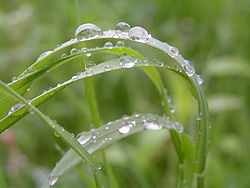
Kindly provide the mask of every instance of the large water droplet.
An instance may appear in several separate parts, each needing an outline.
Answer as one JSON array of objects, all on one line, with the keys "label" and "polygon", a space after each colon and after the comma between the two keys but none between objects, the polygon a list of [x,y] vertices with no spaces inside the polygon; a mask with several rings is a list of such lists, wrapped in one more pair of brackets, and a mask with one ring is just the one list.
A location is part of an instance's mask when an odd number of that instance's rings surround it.
[{"label": "large water droplet", "polygon": [[75,32],[75,36],[76,36],[78,40],[84,39],[84,38],[86,39],[93,38],[97,36],[102,34],[102,30],[97,26],[95,24],[89,23],[85,23],[87,24],[83,24],[78,27]]},{"label": "large water droplet", "polygon": [[118,131],[122,134],[126,134],[130,132],[130,126],[129,125],[125,125],[121,127],[121,129],[120,127]]},{"label": "large water droplet", "polygon": [[104,45],[104,47],[108,48],[112,48],[113,46],[112,42],[106,42]]},{"label": "large water droplet", "polygon": [[190,77],[194,75],[195,74],[195,70],[193,65],[191,61],[185,60],[182,66],[184,71],[185,71],[186,74]]},{"label": "large water droplet", "polygon": [[47,56],[53,52],[51,51],[47,51],[45,52],[44,52],[38,57],[36,61],[38,61],[46,57]]},{"label": "large water droplet", "polygon": [[119,32],[128,32],[130,29],[131,28],[129,24],[124,22],[120,22],[116,25],[115,29]]},{"label": "large water droplet", "polygon": [[149,35],[147,31],[143,28],[138,26],[131,28],[129,31],[128,35],[130,39],[136,41],[145,43],[149,39]]},{"label": "large water droplet", "polygon": [[23,104],[19,103],[17,104],[16,104],[10,108],[9,113],[8,111],[8,115],[12,114],[13,112],[17,110],[23,106]]},{"label": "large water droplet", "polygon": [[60,176],[56,174],[51,174],[49,177],[49,185],[51,186],[55,185],[58,180]]}]

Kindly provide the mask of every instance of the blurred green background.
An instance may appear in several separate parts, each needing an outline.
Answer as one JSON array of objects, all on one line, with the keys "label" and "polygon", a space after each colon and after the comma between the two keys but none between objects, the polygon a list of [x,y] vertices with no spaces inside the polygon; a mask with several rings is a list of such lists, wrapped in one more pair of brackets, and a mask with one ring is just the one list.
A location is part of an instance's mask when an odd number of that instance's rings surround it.
[{"label": "blurred green background", "polygon": [[[206,188],[245,188],[250,187],[250,98],[250,51],[250,1],[246,0],[149,0],[81,0],[77,1],[69,0],[0,0],[0,79],[8,83],[13,77],[18,75],[36,60],[40,54],[72,38],[79,23],[94,23],[104,29],[112,29],[119,21],[125,21],[132,26],[139,25],[147,29],[154,37],[177,47],[185,58],[193,61],[198,73],[202,74],[205,79],[204,86],[208,99],[211,116],[210,152],[208,158],[206,177]],[[0,136],[0,185],[4,185],[4,178],[9,187],[40,187],[43,180],[61,156],[61,152],[68,150],[63,142],[59,139],[35,116],[27,116]],[[108,158],[122,187],[174,187],[177,161],[171,142],[164,131],[158,132],[147,132],[132,136],[116,143],[107,149]],[[96,76],[94,81],[102,119],[106,122],[120,118],[124,113],[129,115],[134,112],[145,113],[161,113],[159,95],[150,80],[138,69],[122,71],[117,71]],[[83,82],[79,82],[64,90],[39,108],[66,128],[76,134],[91,127],[90,115],[85,95]],[[194,101],[181,80],[173,74],[162,73],[167,87],[175,103],[177,119],[184,124],[186,129],[194,126],[195,118]],[[83,70],[83,65],[76,61],[51,72],[34,83],[26,95],[27,99],[33,97],[47,89],[73,76],[71,72],[76,73]],[[83,187],[84,183],[81,177],[82,165],[70,171],[61,179],[55,187]]]}]

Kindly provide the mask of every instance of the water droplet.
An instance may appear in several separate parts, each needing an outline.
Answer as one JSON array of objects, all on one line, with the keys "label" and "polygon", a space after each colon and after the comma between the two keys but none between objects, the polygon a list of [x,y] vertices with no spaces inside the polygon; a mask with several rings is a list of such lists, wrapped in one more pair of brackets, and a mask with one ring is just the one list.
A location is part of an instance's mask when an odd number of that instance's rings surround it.
[{"label": "water droplet", "polygon": [[130,39],[136,41],[145,43],[149,39],[149,35],[147,31],[143,28],[138,26],[131,28],[129,31],[128,35]]},{"label": "water droplet", "polygon": [[170,52],[170,54],[169,55],[173,58],[177,57],[179,55],[179,51],[176,47],[170,46],[170,50],[169,48]]},{"label": "water droplet", "polygon": [[56,174],[51,174],[49,177],[49,185],[51,186],[55,185],[58,180],[60,176]]},{"label": "water droplet", "polygon": [[125,46],[124,42],[122,41],[117,41],[116,44],[116,46],[121,47]]},{"label": "water droplet", "polygon": [[93,55],[90,53],[86,53],[86,57],[91,57]]},{"label": "water droplet", "polygon": [[87,24],[83,24],[78,27],[75,32],[75,36],[76,36],[78,40],[85,39],[93,38],[97,36],[102,34],[102,30],[97,26],[95,24],[89,23],[85,23]]},{"label": "water droplet", "polygon": [[78,79],[78,76],[74,76],[70,79],[72,79],[72,81],[74,81]]},{"label": "water droplet", "polygon": [[66,58],[67,56],[66,52],[65,54],[64,52],[61,56],[62,59]]},{"label": "water droplet", "polygon": [[155,117],[150,117],[144,121],[144,128],[148,130],[158,130],[162,129],[162,124],[159,123]]},{"label": "water droplet", "polygon": [[72,48],[70,52],[71,55],[74,55],[78,53],[78,50],[76,48]]},{"label": "water droplet", "polygon": [[92,133],[88,132],[81,132],[83,133],[79,133],[77,136],[77,140],[81,145],[85,144],[89,141],[91,140]]},{"label": "water droplet", "polygon": [[183,125],[181,123],[177,122],[174,123],[174,128],[177,132],[182,133],[184,129]]},{"label": "water droplet", "polygon": [[91,70],[94,69],[96,65],[93,61],[89,61],[85,66],[86,71],[87,70]]},{"label": "water droplet", "polygon": [[182,66],[184,71],[185,71],[186,74],[190,77],[194,75],[195,74],[195,70],[193,65],[191,61],[185,60]]},{"label": "water droplet", "polygon": [[38,61],[46,57],[47,56],[53,52],[51,51],[47,51],[45,52],[44,52],[38,57],[36,61]]},{"label": "water droplet", "polygon": [[135,58],[127,55],[126,53],[122,53],[120,56],[120,65],[125,68],[130,68],[134,66],[135,64]]},{"label": "water droplet", "polygon": [[120,127],[118,131],[122,134],[126,134],[129,133],[130,129],[130,126],[129,125],[125,125],[121,127],[121,129]]},{"label": "water droplet", "polygon": [[104,47],[108,48],[112,48],[113,46],[112,42],[106,42],[104,45]]},{"label": "water droplet", "polygon": [[84,46],[81,50],[81,52],[86,52],[87,50],[86,46],[85,48]]},{"label": "water droplet", "polygon": [[204,81],[204,80],[203,76],[202,76],[198,74],[195,75],[197,76],[195,76],[198,83],[200,86]]},{"label": "water droplet", "polygon": [[118,33],[124,32],[128,32],[130,29],[131,28],[129,24],[124,22],[120,22],[116,25],[115,29],[116,29]]},{"label": "water droplet", "polygon": [[111,70],[111,66],[109,65],[105,65],[104,68],[105,71],[107,71]]},{"label": "water droplet", "polygon": [[8,113],[8,115],[12,114],[13,112],[17,110],[23,106],[23,104],[19,103],[14,105],[10,108],[10,109]]}]

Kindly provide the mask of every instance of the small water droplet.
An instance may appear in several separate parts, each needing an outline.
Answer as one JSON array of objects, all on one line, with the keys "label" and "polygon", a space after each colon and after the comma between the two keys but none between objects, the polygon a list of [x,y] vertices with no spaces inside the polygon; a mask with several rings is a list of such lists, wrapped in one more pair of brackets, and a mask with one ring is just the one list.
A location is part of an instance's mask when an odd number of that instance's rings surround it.
[{"label": "small water droplet", "polygon": [[173,58],[177,57],[179,55],[179,51],[176,47],[170,46],[170,50],[169,48],[170,52],[170,54],[169,55]]},{"label": "small water droplet", "polygon": [[74,76],[70,79],[72,79],[72,81],[74,81],[78,79],[78,76]]},{"label": "small water droplet", "polygon": [[195,75],[197,76],[195,76],[198,83],[200,86],[204,81],[204,80],[203,76],[202,76],[198,74]]},{"label": "small water droplet", "polygon": [[181,123],[177,122],[174,123],[174,128],[177,132],[182,133],[184,129],[183,125]]},{"label": "small water droplet", "polygon": [[118,131],[122,134],[126,134],[130,132],[130,126],[129,125],[125,125],[121,127],[121,129],[120,127]]},{"label": "small water droplet", "polygon": [[116,44],[116,46],[121,47],[125,46],[124,42],[122,41],[117,41]]},{"label": "small water droplet", "polygon": [[86,71],[87,70],[91,70],[94,69],[96,65],[93,61],[89,61],[85,66]]},{"label": "small water droplet", "polygon": [[86,53],[86,57],[91,57],[92,55],[92,53]]},{"label": "small water droplet", "polygon": [[129,56],[125,53],[122,53],[120,56],[120,65],[125,68],[130,68],[134,66],[135,64],[135,58],[131,56]]},{"label": "small water droplet", "polygon": [[109,65],[105,65],[104,68],[105,71],[107,71],[111,70],[111,66]]},{"label": "small water droplet", "polygon": [[137,26],[132,28],[129,31],[128,35],[131,40],[145,43],[146,42],[147,42],[149,38],[149,34],[148,33],[144,28]]},{"label": "small water droplet", "polygon": [[144,128],[148,130],[158,130],[162,129],[162,124],[156,121],[158,120],[154,117],[149,117],[148,119],[144,120]]},{"label": "small water droplet", "polygon": [[51,174],[49,177],[49,185],[51,186],[55,185],[58,180],[60,176],[56,174]]},{"label": "small water droplet", "polygon": [[116,29],[118,33],[124,32],[128,32],[130,29],[131,28],[129,24],[124,22],[120,22],[116,25],[115,29]]},{"label": "small water droplet", "polygon": [[47,51],[45,52],[44,52],[38,57],[36,61],[38,61],[46,57],[47,56],[53,52],[51,51]]},{"label": "small water droplet", "polygon": [[12,114],[13,112],[17,110],[23,106],[23,104],[19,103],[14,105],[10,108],[10,109],[8,113],[8,115]]},{"label": "small water droplet", "polygon": [[106,42],[104,45],[104,47],[108,48],[112,48],[113,47],[113,43],[111,42]]},{"label": "small water droplet", "polygon": [[86,52],[87,50],[86,46],[85,48],[84,46],[81,50],[81,52]]},{"label": "small water droplet", "polygon": [[76,48],[72,48],[70,52],[71,55],[74,55],[78,53],[78,50]]},{"label": "small water droplet", "polygon": [[91,140],[92,133],[88,132],[81,132],[83,133],[79,133],[76,138],[77,138],[77,140],[81,145],[85,144],[89,141]]},{"label": "small water droplet", "polygon": [[85,39],[93,38],[97,36],[102,34],[102,30],[97,26],[95,24],[89,23],[85,23],[87,24],[83,24],[78,27],[75,32],[75,36],[76,36],[78,40]]},{"label": "small water droplet", "polygon": [[194,75],[195,74],[195,70],[193,65],[191,61],[185,60],[183,66],[182,64],[183,69],[188,76],[190,77]]},{"label": "small water droplet", "polygon": [[61,56],[62,59],[66,58],[67,56],[66,52],[65,54],[64,52]]}]

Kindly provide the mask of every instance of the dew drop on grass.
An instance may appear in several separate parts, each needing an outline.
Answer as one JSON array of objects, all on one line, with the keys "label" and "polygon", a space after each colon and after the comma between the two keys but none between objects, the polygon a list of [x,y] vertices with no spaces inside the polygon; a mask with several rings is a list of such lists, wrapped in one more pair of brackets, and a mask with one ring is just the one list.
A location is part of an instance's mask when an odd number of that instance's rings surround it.
[{"label": "dew drop on grass", "polygon": [[150,117],[144,121],[144,128],[148,130],[158,130],[162,129],[162,124],[156,121],[158,120],[154,117]]},{"label": "dew drop on grass", "polygon": [[113,46],[112,42],[106,42],[104,45],[104,47],[108,48],[112,48]]},{"label": "dew drop on grass", "polygon": [[91,57],[93,55],[90,53],[86,53],[86,57]]},{"label": "dew drop on grass", "polygon": [[177,122],[174,123],[174,128],[177,132],[182,133],[184,129],[183,125],[181,123]]},{"label": "dew drop on grass", "polygon": [[38,57],[36,61],[38,61],[46,57],[47,56],[53,52],[51,51],[47,51],[45,52],[44,52]]},{"label": "dew drop on grass", "polygon": [[67,57],[66,53],[63,53],[61,56],[62,60],[63,59]]},{"label": "dew drop on grass", "polygon": [[130,29],[128,34],[129,38],[130,39],[134,41],[143,42],[143,43],[147,42],[148,38],[149,40],[149,35],[147,31],[148,30],[146,30],[143,28],[139,26],[135,26],[137,27],[134,27]]},{"label": "dew drop on grass", "polygon": [[81,132],[83,133],[79,133],[76,138],[77,138],[77,140],[81,145],[85,144],[89,141],[91,140],[92,134],[93,133],[87,132]]},{"label": "dew drop on grass", "polygon": [[91,70],[94,69],[96,65],[93,61],[89,61],[85,66],[86,71],[87,70]]},{"label": "dew drop on grass", "polygon": [[18,104],[13,105],[10,109],[8,113],[9,116],[11,114],[23,106],[23,104],[22,103],[18,103]]},{"label": "dew drop on grass", "polygon": [[120,56],[120,65],[125,68],[130,68],[134,66],[135,64],[135,57],[129,56],[125,53],[122,53]]},{"label": "dew drop on grass", "polygon": [[125,46],[124,42],[122,41],[117,41],[116,44],[116,46],[121,47]]},{"label": "dew drop on grass", "polygon": [[87,50],[86,46],[85,48],[84,46],[81,50],[81,52],[86,52]]},{"label": "dew drop on grass", "polygon": [[115,29],[119,32],[128,32],[130,29],[131,28],[129,24],[125,22],[120,22],[116,25]]},{"label": "dew drop on grass", "polygon": [[183,66],[182,64],[183,69],[188,76],[190,77],[194,75],[195,74],[195,70],[192,62],[191,61],[185,60]]},{"label": "dew drop on grass", "polygon": [[76,48],[72,48],[70,52],[71,55],[73,55],[77,54],[78,50]]},{"label": "dew drop on grass", "polygon": [[125,125],[118,129],[118,131],[122,134],[126,134],[130,132],[130,126],[129,125]]},{"label": "dew drop on grass", "polygon": [[175,47],[171,46],[170,49],[170,54],[169,55],[173,58],[177,57],[179,54],[179,50]]},{"label": "dew drop on grass", "polygon": [[81,25],[76,29],[75,34],[75,35],[78,40],[85,39],[93,38],[97,36],[102,34],[102,30],[97,26],[94,24],[90,23],[86,23]]},{"label": "dew drop on grass", "polygon": [[105,65],[104,67],[104,71],[108,71],[111,70],[111,66],[109,65]]},{"label": "dew drop on grass", "polygon": [[56,174],[51,174],[49,177],[49,185],[51,186],[55,185],[58,180],[60,176]]},{"label": "dew drop on grass", "polygon": [[197,73],[195,77],[199,85],[201,85],[204,81],[204,80],[203,76],[202,76],[198,74]]}]

